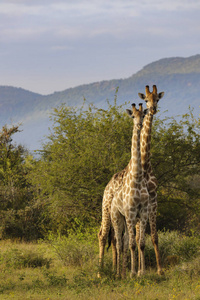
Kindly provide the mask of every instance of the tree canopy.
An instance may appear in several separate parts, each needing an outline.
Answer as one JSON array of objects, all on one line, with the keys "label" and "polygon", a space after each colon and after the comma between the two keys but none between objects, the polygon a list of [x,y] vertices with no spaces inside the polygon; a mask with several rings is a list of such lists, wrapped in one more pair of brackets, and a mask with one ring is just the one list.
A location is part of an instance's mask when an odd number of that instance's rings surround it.
[{"label": "tree canopy", "polygon": [[[108,103],[108,110],[99,109],[92,105],[88,107],[82,106],[81,108],[69,107],[63,105],[55,109],[52,117],[54,124],[38,160],[32,156],[21,146],[14,145],[12,141],[12,135],[19,130],[18,127],[3,128],[0,134],[0,189],[1,201],[0,205],[1,229],[1,237],[22,237],[26,239],[31,239],[45,236],[48,231],[59,232],[65,234],[71,229],[81,225],[83,230],[89,226],[100,224],[103,191],[113,174],[121,170],[128,164],[130,157],[131,142],[133,123],[124,111],[129,105],[118,106],[115,98],[114,104]],[[179,119],[170,118],[162,119],[155,117],[153,124],[151,154],[152,166],[159,183],[158,194],[158,229],[175,229],[188,233],[199,231],[200,207],[200,119],[196,120],[191,110]]]},{"label": "tree canopy", "polygon": [[[101,219],[101,206],[104,189],[113,174],[121,170],[128,164],[130,157],[132,130],[132,121],[125,113],[126,106],[117,106],[116,101],[113,106],[109,103],[107,110],[98,109],[92,105],[84,111],[84,106],[79,109],[63,106],[54,110],[54,124],[49,140],[44,147],[41,160],[36,163],[34,171],[31,175],[32,182],[38,190],[39,197],[43,197],[48,205],[48,216],[51,220],[50,224],[64,232],[77,219],[84,223],[94,222],[99,223]],[[197,226],[199,219],[199,187],[198,183],[200,179],[200,143],[199,134],[200,122],[194,118],[191,110],[185,115],[178,121],[172,117],[162,120],[155,118],[152,135],[152,165],[159,183],[158,196],[158,229],[176,229],[189,231],[193,226]]]}]

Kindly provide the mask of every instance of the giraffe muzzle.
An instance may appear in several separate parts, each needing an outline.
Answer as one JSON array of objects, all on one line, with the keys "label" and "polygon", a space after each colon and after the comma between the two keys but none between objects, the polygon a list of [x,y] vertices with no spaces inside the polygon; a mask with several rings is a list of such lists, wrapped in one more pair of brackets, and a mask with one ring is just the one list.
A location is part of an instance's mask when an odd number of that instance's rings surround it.
[{"label": "giraffe muzzle", "polygon": [[156,114],[157,111],[156,107],[151,107],[150,111],[151,113],[152,114]]},{"label": "giraffe muzzle", "polygon": [[140,124],[138,124],[137,127],[139,129],[143,128],[142,127],[142,123]]}]

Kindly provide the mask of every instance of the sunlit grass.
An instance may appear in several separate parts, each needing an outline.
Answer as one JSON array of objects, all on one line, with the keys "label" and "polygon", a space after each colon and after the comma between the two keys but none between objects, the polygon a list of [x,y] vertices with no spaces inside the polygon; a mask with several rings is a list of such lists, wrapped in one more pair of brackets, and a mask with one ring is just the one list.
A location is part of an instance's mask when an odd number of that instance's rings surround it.
[{"label": "sunlit grass", "polygon": [[[165,276],[157,276],[155,266],[152,262],[154,258],[151,247],[150,240],[147,239],[146,259],[147,263],[147,270],[146,275],[142,277],[130,279],[128,272],[125,280],[116,279],[112,271],[111,251],[105,254],[105,264],[104,271],[101,278],[97,278],[98,266],[98,241],[96,237],[91,237],[92,242],[87,241],[88,237],[84,238],[73,236],[73,240],[59,237],[50,242],[27,243],[23,243],[16,241],[1,241],[0,246],[1,250],[0,257],[0,299],[47,299],[51,300],[60,299],[100,299],[104,300],[133,299],[163,300],[170,299],[191,299],[200,300],[200,267],[199,242],[198,238],[180,236],[176,233],[165,233],[160,235],[160,244],[161,252],[164,245],[168,252],[169,256],[173,255],[180,258],[171,263],[163,257],[165,264]],[[63,256],[60,255],[59,251],[63,251]],[[149,262],[149,255],[153,256]],[[77,248],[83,249],[79,252]],[[75,252],[69,254],[68,251]],[[72,257],[71,264],[69,258]],[[64,256],[67,256],[67,262]]]}]

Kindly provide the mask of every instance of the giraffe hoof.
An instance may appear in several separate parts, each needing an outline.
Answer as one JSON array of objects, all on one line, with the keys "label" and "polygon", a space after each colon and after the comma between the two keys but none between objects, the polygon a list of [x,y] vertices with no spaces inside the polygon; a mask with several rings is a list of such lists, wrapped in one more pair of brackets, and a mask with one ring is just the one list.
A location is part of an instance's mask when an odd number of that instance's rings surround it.
[{"label": "giraffe hoof", "polygon": [[131,271],[130,276],[131,279],[135,277],[136,276],[136,272],[132,272]]},{"label": "giraffe hoof", "polygon": [[145,275],[145,273],[144,272],[140,270],[140,272],[139,270],[137,276],[139,277]]},{"label": "giraffe hoof", "polygon": [[118,273],[116,273],[115,277],[116,279],[120,279],[121,277],[122,276]]},{"label": "giraffe hoof", "polygon": [[126,274],[122,274],[122,278],[123,280],[126,279]]},{"label": "giraffe hoof", "polygon": [[157,274],[161,276],[165,275],[164,271],[161,269],[160,268],[157,272]]}]

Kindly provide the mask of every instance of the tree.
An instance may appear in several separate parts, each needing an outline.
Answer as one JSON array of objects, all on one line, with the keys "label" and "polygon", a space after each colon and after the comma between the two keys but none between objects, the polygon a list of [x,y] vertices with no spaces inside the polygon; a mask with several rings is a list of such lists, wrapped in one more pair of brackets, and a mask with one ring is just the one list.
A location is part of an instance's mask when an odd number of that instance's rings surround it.
[{"label": "tree", "polygon": [[159,183],[158,197],[159,207],[158,226],[159,228],[176,229],[187,232],[194,228],[198,229],[200,218],[200,141],[200,119],[196,120],[193,115],[192,111],[189,108],[189,113],[185,114],[179,120],[172,118],[161,120],[157,119],[154,124],[154,127],[152,135],[152,158],[154,170]]},{"label": "tree", "polygon": [[27,180],[27,175],[29,171],[29,163],[32,159],[25,148],[20,145],[14,145],[12,138],[14,134],[20,131],[18,126],[13,126],[9,128],[4,126],[0,132],[0,219],[1,223],[0,228],[0,233],[2,238],[13,238],[33,239],[39,237],[38,229],[36,225],[37,223],[36,219],[38,219],[37,206],[33,199],[30,185]]},{"label": "tree", "polygon": [[79,109],[62,106],[54,111],[54,121],[53,132],[49,137],[49,141],[44,147],[41,160],[36,165],[32,175],[32,184],[36,186],[38,196],[43,198],[48,208],[48,212],[51,217],[51,222],[52,228],[64,231],[71,226],[71,222],[77,218],[85,222],[98,222],[101,218],[101,207],[103,191],[107,183],[115,172],[123,168],[129,160],[132,128],[132,122],[126,115],[122,106],[117,106],[115,101],[114,105],[109,105],[108,110],[97,109],[91,104],[87,110],[84,110],[84,106]]},{"label": "tree", "polygon": [[[49,140],[44,146],[40,160],[36,162],[30,175],[31,183],[35,189],[35,196],[45,207],[44,213],[45,217],[46,230],[60,231],[64,233],[78,221],[86,224],[94,222],[99,223],[101,216],[101,207],[103,192],[105,187],[114,173],[123,169],[127,164],[130,158],[132,127],[132,122],[124,112],[124,106],[117,106],[115,98],[114,105],[108,104],[108,110],[98,109],[91,104],[88,109],[84,110],[84,106],[79,109],[65,106],[55,109],[53,115],[54,123]],[[152,165],[159,183],[158,198],[159,203],[158,212],[158,228],[186,230],[196,227],[199,220],[199,189],[194,183],[199,181],[200,157],[199,129],[200,123],[194,119],[192,112],[181,117],[179,121],[172,118],[162,120],[156,118],[152,134]]]}]

